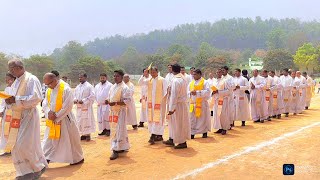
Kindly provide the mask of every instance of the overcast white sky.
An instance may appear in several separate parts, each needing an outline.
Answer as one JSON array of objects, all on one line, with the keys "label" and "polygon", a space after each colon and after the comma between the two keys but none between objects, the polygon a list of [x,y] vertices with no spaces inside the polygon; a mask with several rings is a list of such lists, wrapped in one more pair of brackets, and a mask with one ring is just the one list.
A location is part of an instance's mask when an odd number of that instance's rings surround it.
[{"label": "overcast white sky", "polygon": [[263,19],[271,17],[278,18],[298,18],[302,20],[320,20],[320,0],[157,0],[52,0],[0,0],[0,52],[19,54],[25,56],[37,53],[51,53],[54,48],[61,47],[67,42],[71,40],[75,40],[84,43],[97,37],[104,37],[117,34],[126,35],[131,35],[137,33],[146,33],[155,29],[167,29],[179,24],[188,23],[195,23],[205,21],[213,22],[222,18],[245,17],[255,18],[260,15]]}]

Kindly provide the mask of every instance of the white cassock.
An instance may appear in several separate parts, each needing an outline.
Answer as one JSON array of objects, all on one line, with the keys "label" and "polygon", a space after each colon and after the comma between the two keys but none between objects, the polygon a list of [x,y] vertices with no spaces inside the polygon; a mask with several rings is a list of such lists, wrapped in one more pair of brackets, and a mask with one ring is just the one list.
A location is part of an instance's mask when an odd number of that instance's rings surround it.
[{"label": "white cassock", "polygon": [[206,80],[209,84],[210,90],[210,94],[211,98],[210,96],[209,103],[210,111],[214,112],[211,110],[213,110],[214,100],[213,96],[212,95],[211,97],[212,91],[211,87],[214,86],[212,85],[216,83],[217,79],[215,78],[210,79],[210,78]]},{"label": "white cassock", "polygon": [[299,77],[295,77],[299,79],[300,79],[299,93],[300,99],[298,104],[300,105],[299,112],[299,113],[303,113],[301,112],[305,109],[306,99],[306,92],[307,82],[305,77],[301,76]]},{"label": "white cassock", "polygon": [[259,120],[263,120],[267,119],[268,115],[268,108],[267,110],[268,105],[265,98],[265,93],[264,89],[266,85],[266,83],[265,78],[258,75],[257,77],[251,77],[249,81],[249,85],[251,88],[251,84],[255,85],[255,89],[252,89],[250,88],[250,102],[251,112],[251,116],[254,121]]},{"label": "white cassock", "polygon": [[[15,104],[17,107],[22,109],[22,117],[18,134],[15,145],[11,151],[13,163],[16,170],[16,176],[22,176],[27,174],[41,171],[41,170],[48,165],[41,147],[40,132],[40,119],[38,110],[37,105],[41,102],[42,98],[42,93],[41,84],[37,77],[33,75],[30,75],[27,81],[26,91],[24,96],[15,96],[16,103]],[[25,72],[24,75],[16,79],[12,85],[12,94],[16,94],[22,78],[29,72]],[[10,108],[10,105],[6,105],[6,108]]]},{"label": "white cassock", "polygon": [[[273,93],[275,89],[275,85],[274,80],[271,76],[267,76],[265,79],[266,85],[264,89],[266,104],[267,102],[267,117],[272,116],[273,114],[273,94],[275,93]],[[271,89],[269,91],[265,90],[267,89]]]},{"label": "white cassock", "polygon": [[168,73],[165,77],[166,82],[169,84],[169,87],[174,77],[175,76],[171,73]]},{"label": "white cassock", "polygon": [[[3,112],[3,116],[1,122],[1,130],[0,147],[0,151],[4,150],[4,149],[6,145],[7,140],[4,134],[5,124],[5,120],[6,114],[5,112],[6,108],[6,104],[4,99],[3,99],[1,104],[0,105],[0,112]],[[6,87],[4,91],[6,94],[13,95],[12,88],[10,87]]]},{"label": "white cassock", "polygon": [[[152,134],[159,135],[163,135],[164,130],[165,126],[164,124],[165,118],[165,113],[162,112],[166,112],[166,106],[162,104],[161,103],[160,112],[161,110],[160,117],[160,122],[158,123],[154,122],[150,122],[150,120],[149,119],[148,125],[148,129],[151,135]],[[156,98],[156,94],[157,84],[158,78],[162,78],[162,77],[159,76],[152,80],[152,88],[151,92],[152,98],[152,107],[156,106],[155,105]],[[164,79],[163,79],[162,92],[162,97],[165,97],[167,94],[168,84],[166,80]],[[147,115],[149,110],[150,109],[147,109]],[[170,133],[170,128],[169,131]],[[148,90],[149,92],[149,89]]]},{"label": "white cassock", "polygon": [[95,98],[98,106],[97,109],[97,118],[99,131],[103,131],[105,129],[110,130],[109,117],[109,112],[110,106],[105,104],[106,99],[107,100],[110,89],[112,85],[113,84],[108,81],[106,81],[103,85],[101,82],[96,85],[95,88]]},{"label": "white cassock", "polygon": [[[83,159],[83,154],[80,142],[80,136],[76,124],[76,120],[74,114],[72,113],[73,103],[74,98],[71,89],[68,85],[65,85],[63,95],[62,107],[60,111],[56,112],[57,119],[55,121],[61,123],[61,133],[59,139],[50,139],[49,134],[50,128],[48,127],[46,128],[43,141],[42,146],[46,159],[51,162],[66,163],[71,163],[71,164],[79,162]],[[52,90],[50,100],[50,107],[48,106],[48,102],[47,95],[43,102],[43,109],[45,114],[46,120],[48,117],[48,113],[51,109],[51,111],[55,111],[57,95],[59,90],[60,84],[62,81],[60,80],[56,87]]]},{"label": "white cassock", "polygon": [[190,75],[186,73],[182,76],[187,80],[188,85],[192,80],[194,80],[192,76],[193,75]]},{"label": "white cassock", "polygon": [[126,86],[124,82],[119,83],[119,84],[115,83],[111,88],[109,94],[109,100],[113,98],[112,97],[116,95],[117,91],[121,88],[122,88],[120,101],[121,100],[126,104],[125,106],[121,106],[120,109],[118,116],[118,122],[116,123],[112,123],[111,121],[111,134],[112,132],[111,138],[112,136],[111,143],[111,150],[114,151],[128,150],[130,147],[127,130],[126,124],[127,112],[127,106],[130,102],[131,101],[129,89],[127,85]]},{"label": "white cassock", "polygon": [[130,97],[130,101],[128,101],[127,108],[127,125],[137,125],[136,108],[134,99],[133,94],[134,96],[134,88],[135,88],[133,83],[129,82],[125,85],[127,85],[129,89],[128,93]]},{"label": "white cassock", "polygon": [[181,74],[178,74],[172,79],[171,90],[169,101],[169,110],[167,111],[174,111],[174,112],[170,117],[169,119],[170,123],[169,125],[171,129],[172,133],[170,137],[172,138],[174,143],[176,144],[180,144],[186,142],[186,140],[191,138],[191,131],[189,117],[189,113],[187,95],[187,80],[183,78]]},{"label": "white cassock", "polygon": [[147,122],[148,120],[147,107],[147,103],[148,87],[148,80],[149,82],[151,77],[150,74],[148,78],[146,78],[146,77],[142,75],[138,81],[138,83],[141,87],[141,97],[140,95],[141,103],[141,109],[140,118],[140,122]]},{"label": "white cassock", "polygon": [[300,103],[299,105],[300,99],[300,92],[299,94],[300,88],[300,84],[301,82],[299,78],[295,77],[293,80],[292,85],[292,94],[291,107],[291,111],[289,112],[294,113],[299,113],[301,108]]},{"label": "white cassock", "polygon": [[223,77],[225,79],[226,87],[230,92],[228,100],[229,102],[228,110],[229,116],[230,125],[231,123],[232,125],[235,119],[235,103],[233,91],[235,89],[235,85],[233,79],[233,77],[228,74],[227,75]]},{"label": "white cassock", "polygon": [[83,104],[76,104],[77,108],[77,124],[79,131],[80,135],[90,135],[88,134],[93,133],[96,131],[96,127],[94,115],[93,110],[93,104],[95,99],[94,88],[90,83],[86,81],[85,83],[81,83],[76,87],[75,92],[75,99],[73,100],[83,101]]},{"label": "white cassock", "polygon": [[244,91],[249,90],[249,83],[247,79],[242,76],[238,76],[240,77],[234,77],[233,79],[234,83],[236,86],[240,86],[240,89],[236,89],[234,92],[235,100],[235,120],[238,121],[243,121],[250,120],[250,109],[248,100],[247,95]]},{"label": "white cassock", "polygon": [[272,88],[273,98],[273,116],[276,115],[282,115],[280,114],[284,113],[283,96],[283,88],[279,77],[275,76],[273,77],[274,85],[275,85],[273,89]]},{"label": "white cassock", "polygon": [[229,115],[228,112],[229,108],[229,104],[230,90],[228,89],[224,78],[218,78],[220,79],[216,79],[216,81],[212,84],[218,89],[218,93],[214,94],[213,97],[213,103],[214,101],[213,110],[213,121],[214,119],[213,128],[215,129],[219,129],[228,130],[230,127]]},{"label": "white cassock", "polygon": [[[194,103],[194,108],[193,112],[190,112],[191,132],[192,135],[205,133],[209,131],[211,131],[211,124],[210,109],[208,101],[211,95],[210,93],[210,89],[209,82],[205,81],[204,86],[202,90],[197,90],[195,96],[191,95],[190,83],[189,82],[188,89],[188,97],[190,97]],[[195,105],[196,99],[197,98],[202,98],[201,109],[201,116],[197,118],[195,115],[196,103]],[[198,85],[200,83],[201,77],[200,79],[195,81],[194,85]]]},{"label": "white cassock", "polygon": [[306,96],[306,102],[305,107],[309,107],[311,103],[312,94],[315,92],[312,92],[314,84],[314,83],[311,77],[307,76],[306,81],[307,81]]},{"label": "white cassock", "polygon": [[284,113],[288,113],[291,112],[291,107],[292,91],[292,84],[293,80],[291,76],[287,75],[287,76],[282,75],[281,77],[280,75],[280,79],[283,89],[283,94],[282,92],[283,97]]}]

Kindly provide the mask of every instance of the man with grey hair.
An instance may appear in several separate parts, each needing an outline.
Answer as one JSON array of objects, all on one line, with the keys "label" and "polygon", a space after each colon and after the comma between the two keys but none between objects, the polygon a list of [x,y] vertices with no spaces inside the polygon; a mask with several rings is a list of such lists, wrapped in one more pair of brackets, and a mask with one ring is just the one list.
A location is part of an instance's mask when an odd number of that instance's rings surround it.
[{"label": "man with grey hair", "polygon": [[41,84],[37,77],[25,71],[24,66],[21,60],[14,59],[8,62],[8,68],[11,74],[17,78],[12,85],[12,94],[14,95],[9,98],[5,99],[7,111],[6,116],[10,121],[8,125],[8,128],[10,125],[10,131],[8,130],[4,133],[9,137],[5,149],[7,150],[11,150],[12,154],[13,163],[16,170],[17,179],[38,179],[44,173],[47,163],[41,148],[40,133],[40,120],[37,106],[41,101]]}]

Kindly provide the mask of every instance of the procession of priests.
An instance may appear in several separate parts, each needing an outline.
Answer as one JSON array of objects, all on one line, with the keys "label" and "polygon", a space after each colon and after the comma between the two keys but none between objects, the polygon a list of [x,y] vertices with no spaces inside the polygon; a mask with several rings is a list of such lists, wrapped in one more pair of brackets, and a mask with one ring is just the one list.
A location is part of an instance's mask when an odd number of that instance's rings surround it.
[{"label": "procession of priests", "polygon": [[[135,92],[135,84],[130,75],[120,70],[114,71],[113,78],[109,79],[107,74],[101,71],[98,82],[94,87],[88,80],[90,76],[83,72],[79,73],[79,83],[74,90],[67,82],[67,77],[60,78],[57,71],[48,72],[41,78],[43,85],[38,78],[25,70],[23,62],[18,59],[13,59],[8,62],[8,72],[6,76],[7,87],[1,96],[2,100],[0,107],[1,129],[0,148],[1,156],[11,156],[16,172],[16,179],[39,179],[51,163],[67,163],[72,166],[84,163],[85,155],[82,150],[81,141],[92,141],[97,135],[106,137],[111,146],[110,161],[126,155],[131,146],[127,130],[128,124],[133,131],[138,132],[142,129],[147,129],[150,135],[145,142],[150,146],[158,143],[178,150],[188,148],[188,141],[197,138],[208,138],[212,132],[226,136],[237,124],[237,120],[241,122],[241,126],[246,126],[246,122],[265,123],[275,118],[279,119],[285,116],[301,114],[305,110],[309,109],[314,92],[314,81],[307,73],[284,68],[278,77],[274,71],[260,70],[254,69],[250,77],[240,73],[247,70],[235,69],[231,72],[227,66],[219,67],[208,73],[210,78],[205,79],[204,72],[194,67],[190,68],[190,74],[186,74],[186,68],[177,64],[169,64],[167,73],[162,78],[156,64],[143,69],[137,84],[142,88],[140,92]],[[45,132],[41,142],[40,131],[40,113],[37,106],[41,103],[43,115],[42,122],[45,122]],[[166,127],[168,131],[168,139],[164,140]],[[138,113],[136,107],[141,107]],[[137,113],[141,115],[137,120]],[[98,125],[98,134],[95,130]],[[96,106],[96,114],[93,113]]]}]

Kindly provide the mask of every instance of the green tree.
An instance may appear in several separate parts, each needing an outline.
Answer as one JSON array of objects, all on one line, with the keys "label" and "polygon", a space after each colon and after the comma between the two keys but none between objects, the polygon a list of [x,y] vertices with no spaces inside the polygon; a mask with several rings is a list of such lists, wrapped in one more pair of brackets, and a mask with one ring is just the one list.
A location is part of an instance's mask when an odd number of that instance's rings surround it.
[{"label": "green tree", "polygon": [[29,58],[24,60],[26,70],[30,72],[34,75],[38,77],[41,82],[45,73],[52,71],[54,66],[54,62],[52,58],[50,56],[44,55],[34,55]]},{"label": "green tree", "polygon": [[287,50],[280,49],[277,49],[273,50],[269,50],[266,55],[264,59],[263,57],[263,68],[269,70],[276,70],[278,71],[283,69],[284,68],[293,68],[295,67],[292,56]]},{"label": "green tree", "polygon": [[317,48],[316,48],[310,43],[306,43],[299,47],[294,56],[293,57],[294,59],[294,63],[298,66],[301,71],[307,71],[307,72],[312,74],[315,68],[316,69],[319,65],[319,59],[318,61],[319,56]]},{"label": "green tree", "polygon": [[7,65],[8,61],[8,57],[7,59],[6,54],[0,52],[0,90],[3,90],[4,89],[6,85],[5,84],[5,76],[8,71]]},{"label": "green tree", "polygon": [[267,40],[267,45],[268,49],[277,49],[284,48],[285,46],[285,32],[281,29],[277,28],[279,29],[275,29],[270,32],[267,37],[268,37]]}]

